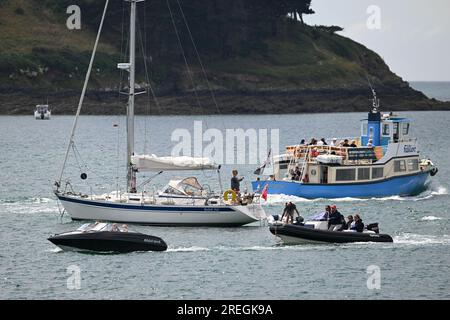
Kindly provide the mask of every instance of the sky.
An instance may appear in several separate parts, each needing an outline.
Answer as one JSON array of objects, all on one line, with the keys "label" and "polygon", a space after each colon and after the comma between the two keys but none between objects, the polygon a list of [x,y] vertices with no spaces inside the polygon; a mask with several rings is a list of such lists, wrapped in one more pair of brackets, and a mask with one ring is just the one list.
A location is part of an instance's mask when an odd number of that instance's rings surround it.
[{"label": "sky", "polygon": [[450,81],[450,0],[445,0],[312,0],[312,7],[316,12],[316,14],[305,16],[305,22],[310,25],[337,25],[343,27],[345,31],[338,33],[362,44],[378,53],[388,65],[392,71],[407,81]]}]

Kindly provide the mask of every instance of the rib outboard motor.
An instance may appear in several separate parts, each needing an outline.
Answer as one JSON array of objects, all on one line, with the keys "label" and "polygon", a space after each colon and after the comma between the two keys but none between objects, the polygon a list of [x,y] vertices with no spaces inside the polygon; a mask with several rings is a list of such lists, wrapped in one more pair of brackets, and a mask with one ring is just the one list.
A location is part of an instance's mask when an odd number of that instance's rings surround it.
[{"label": "rib outboard motor", "polygon": [[379,234],[379,228],[378,223],[371,223],[373,224],[368,224],[367,226],[367,230],[372,231],[373,231],[378,234]]}]

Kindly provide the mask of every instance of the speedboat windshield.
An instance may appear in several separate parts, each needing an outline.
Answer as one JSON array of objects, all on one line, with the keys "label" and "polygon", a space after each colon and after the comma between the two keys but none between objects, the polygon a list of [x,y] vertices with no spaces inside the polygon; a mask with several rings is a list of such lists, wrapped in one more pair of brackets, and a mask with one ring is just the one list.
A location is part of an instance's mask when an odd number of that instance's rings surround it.
[{"label": "speedboat windshield", "polygon": [[77,229],[79,231],[87,232],[90,231],[101,231],[107,228],[108,224],[106,223],[101,223],[98,222],[94,223],[88,223],[84,224]]},{"label": "speedboat windshield", "polygon": [[182,195],[201,195],[203,188],[195,177],[190,177],[180,180],[171,180],[168,184],[163,190],[163,193],[169,194]]}]

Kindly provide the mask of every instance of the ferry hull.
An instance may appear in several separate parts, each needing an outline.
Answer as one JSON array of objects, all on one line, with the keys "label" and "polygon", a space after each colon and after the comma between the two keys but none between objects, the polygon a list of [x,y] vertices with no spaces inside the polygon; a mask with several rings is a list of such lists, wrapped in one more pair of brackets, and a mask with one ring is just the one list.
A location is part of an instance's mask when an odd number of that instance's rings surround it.
[{"label": "ferry hull", "polygon": [[116,203],[105,201],[90,200],[83,198],[57,195],[63,206],[73,220],[94,220],[162,226],[206,226],[231,227],[240,226],[257,221],[262,209],[258,205],[238,206],[219,206],[215,207],[211,206],[167,205],[163,205]]},{"label": "ferry hull", "polygon": [[427,188],[428,182],[429,172],[422,172],[418,174],[391,178],[378,182],[364,183],[342,184],[331,184],[327,185],[321,184],[307,184],[291,181],[252,181],[253,190],[262,190],[266,184],[268,185],[267,194],[280,194],[299,197],[308,199],[325,198],[333,199],[334,198],[344,198],[348,197],[361,198],[384,197],[393,196],[411,196],[416,195],[422,192]]}]

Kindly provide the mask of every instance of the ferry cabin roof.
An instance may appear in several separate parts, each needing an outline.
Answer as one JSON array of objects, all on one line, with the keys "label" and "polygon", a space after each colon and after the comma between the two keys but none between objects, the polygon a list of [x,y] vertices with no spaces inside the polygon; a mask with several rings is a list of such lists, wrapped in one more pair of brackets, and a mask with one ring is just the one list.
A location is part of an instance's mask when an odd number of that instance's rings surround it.
[{"label": "ferry cabin roof", "polygon": [[410,120],[406,118],[400,118],[390,114],[382,114],[379,112],[370,112],[368,119],[363,119],[361,125],[361,146],[365,146],[372,140],[372,146],[382,146],[385,152],[389,143],[396,143],[400,141],[410,140],[409,136]]}]

